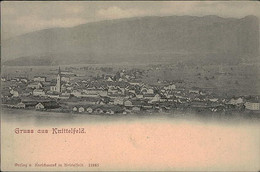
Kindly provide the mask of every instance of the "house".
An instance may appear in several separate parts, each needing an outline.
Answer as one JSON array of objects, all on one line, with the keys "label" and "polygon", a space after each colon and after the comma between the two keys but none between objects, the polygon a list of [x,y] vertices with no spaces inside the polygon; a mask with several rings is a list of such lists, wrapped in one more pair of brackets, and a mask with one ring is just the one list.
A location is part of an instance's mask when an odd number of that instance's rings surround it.
[{"label": "house", "polygon": [[103,110],[101,108],[97,108],[96,110],[95,108],[95,113],[99,113],[97,114],[103,113]]},{"label": "house", "polygon": [[33,81],[40,82],[45,82],[46,81],[46,77],[44,76],[34,76]]},{"label": "house", "polygon": [[208,94],[206,92],[200,91],[200,95],[204,96]]},{"label": "house", "polygon": [[129,92],[127,91],[125,95],[125,97],[129,98],[133,98],[136,97],[136,94],[135,94],[131,92]]},{"label": "house", "polygon": [[157,94],[149,101],[152,102],[159,102],[161,98],[162,97],[158,94]]},{"label": "house", "polygon": [[69,91],[73,90],[73,87],[72,86],[68,86],[67,89],[67,90],[71,90]]},{"label": "house", "polygon": [[114,100],[114,105],[123,105],[124,103],[124,98],[122,97],[116,97]]},{"label": "house", "polygon": [[113,79],[110,77],[108,77],[107,81],[109,82],[113,82]]},{"label": "house", "polygon": [[154,94],[154,90],[152,88],[148,88],[142,87],[144,88],[140,88],[142,89],[140,90],[142,94],[145,94],[143,95],[148,94]]},{"label": "house", "polygon": [[244,104],[246,109],[255,111],[256,110],[260,110],[260,103],[258,102],[252,102],[248,101]]},{"label": "house", "polygon": [[130,77],[127,73],[125,76],[125,77],[127,80],[131,78]]},{"label": "house", "polygon": [[127,91],[129,92],[127,93],[132,93],[134,96],[136,93],[136,91],[131,89]]},{"label": "house", "polygon": [[21,78],[20,80],[25,83],[29,82],[28,81],[28,79],[26,78]]},{"label": "house", "polygon": [[[120,94],[120,95],[124,94],[125,90],[120,88],[110,87],[109,86],[107,93],[107,94],[111,95],[116,94]],[[103,96],[105,96],[104,94]]]},{"label": "house", "polygon": [[95,89],[89,88],[88,89],[84,89],[83,92],[89,95],[96,95],[107,96],[108,91],[107,93],[107,91],[102,89],[98,89],[94,88]]},{"label": "house", "polygon": [[77,97],[83,96],[82,95],[82,94],[80,90],[73,90],[71,94]]},{"label": "house", "polygon": [[199,94],[200,92],[200,91],[195,89],[191,89],[190,91],[189,89],[189,93]]},{"label": "house", "polygon": [[237,105],[241,105],[243,103],[243,99],[241,98],[239,98],[235,99],[237,98],[232,98],[228,103],[228,104]]},{"label": "house", "polygon": [[154,90],[150,88],[151,89],[147,89],[147,93],[145,94],[154,94]]},{"label": "house", "polygon": [[134,106],[132,109],[132,111],[137,112],[141,110],[140,107]]},{"label": "house", "polygon": [[93,109],[90,107],[89,106],[86,110],[86,112],[91,113],[93,112]]},{"label": "house", "polygon": [[173,84],[167,86],[165,86],[164,89],[167,90],[175,90],[176,88],[177,87]]},{"label": "house", "polygon": [[83,103],[90,104],[103,104],[102,100],[98,97],[85,97],[80,99],[83,101],[85,102]]},{"label": "house", "polygon": [[57,98],[64,99],[69,99],[70,97],[70,95],[59,95],[59,97]]},{"label": "house", "polygon": [[168,99],[173,97],[173,94],[168,92],[166,92],[163,94],[167,99],[168,97]]},{"label": "house", "polygon": [[50,91],[55,92],[57,91],[57,89],[56,85],[50,85]]},{"label": "house", "polygon": [[72,110],[75,112],[79,111],[78,110],[78,109],[75,105],[75,108],[74,106]]},{"label": "house", "polygon": [[28,84],[27,88],[28,87],[29,88],[33,88],[38,89],[43,87],[43,85],[39,82],[35,82]]},{"label": "house", "polygon": [[45,93],[43,89],[37,89],[33,90],[33,96],[45,96]]},{"label": "house", "polygon": [[16,107],[19,108],[25,108],[25,103],[21,102],[17,104]]},{"label": "house", "polygon": [[35,107],[35,109],[40,110],[40,109],[44,109],[45,108],[43,104],[42,103],[38,103]]},{"label": "house", "polygon": [[142,108],[145,109],[152,109],[154,107],[152,105],[146,102],[142,103]]},{"label": "house", "polygon": [[218,100],[218,98],[210,98],[209,101],[213,102],[217,102]]},{"label": "house", "polygon": [[120,78],[117,80],[120,82],[124,81],[124,79]]},{"label": "house", "polygon": [[141,99],[145,97],[141,94],[137,94],[136,97],[139,99]]},{"label": "house", "polygon": [[125,94],[125,90],[126,92],[125,88],[121,88],[120,86],[117,86],[118,91],[119,89],[118,93],[123,94]]},{"label": "house", "polygon": [[10,92],[11,95],[12,93],[12,97],[19,97],[19,95],[18,91],[12,89]]},{"label": "house", "polygon": [[81,113],[85,111],[84,107],[79,107],[78,110],[79,113]]},{"label": "house", "polygon": [[62,76],[61,79],[61,81],[68,82],[66,83],[70,82],[70,77],[64,76]]},{"label": "house", "polygon": [[111,102],[109,97],[101,97],[103,103],[105,104],[109,104]]},{"label": "house", "polygon": [[97,101],[96,104],[104,105],[106,103],[104,101],[100,99],[100,100]]},{"label": "house", "polygon": [[161,89],[160,92],[165,94],[166,92],[166,90],[165,89]]},{"label": "house", "polygon": [[128,82],[130,83],[128,84],[133,85],[142,85],[140,83],[142,82],[139,80],[132,80]]},{"label": "house", "polygon": [[60,98],[60,97],[59,93],[51,93],[53,92],[47,94],[47,96],[51,98],[56,98],[56,99]]},{"label": "house", "polygon": [[131,107],[132,106],[132,102],[130,100],[126,100],[124,103],[124,106]]},{"label": "house", "polygon": [[155,95],[153,94],[145,94],[143,95],[144,99],[151,100],[153,99]]},{"label": "house", "polygon": [[35,109],[39,110],[44,109],[54,109],[60,107],[57,103],[58,102],[52,101],[42,101],[44,102],[39,102],[35,107]]},{"label": "house", "polygon": [[111,109],[109,109],[105,112],[108,114],[115,114],[115,112]]},{"label": "house", "polygon": [[142,86],[140,91],[142,94],[147,93],[147,89],[144,85],[143,88]]},{"label": "house", "polygon": [[21,81],[21,77],[17,77],[13,78],[14,80],[18,82]]},{"label": "house", "polygon": [[32,93],[33,89],[29,88],[26,88],[22,90],[20,94],[22,96],[26,97],[32,95]]},{"label": "house", "polygon": [[185,99],[185,97],[181,95],[176,95],[174,96],[178,99]]}]

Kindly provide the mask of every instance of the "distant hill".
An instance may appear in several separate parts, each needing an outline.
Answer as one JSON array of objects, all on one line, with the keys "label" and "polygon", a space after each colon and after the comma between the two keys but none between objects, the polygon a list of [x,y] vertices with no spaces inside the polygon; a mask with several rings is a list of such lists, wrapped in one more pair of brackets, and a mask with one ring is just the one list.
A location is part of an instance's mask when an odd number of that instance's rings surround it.
[{"label": "distant hill", "polygon": [[127,62],[133,63],[140,62],[176,62],[176,60],[200,62],[206,61],[219,63],[226,60],[230,62],[235,61],[240,61],[244,56],[252,58],[259,56],[259,21],[257,17],[253,16],[247,16],[241,19],[229,18],[223,18],[216,16],[206,16],[202,17],[186,16],[167,16],[165,17],[146,17],[134,18],[111,20],[89,23],[69,28],[51,28],[29,33],[6,40],[2,41],[2,59],[5,65],[49,65],[87,63]]},{"label": "distant hill", "polygon": [[54,66],[58,65],[75,64],[79,64],[86,63],[90,64],[97,63],[97,62],[88,56],[89,57],[85,57],[85,54],[73,53],[61,53],[57,54],[47,53],[45,54],[43,56],[43,54],[31,56],[25,56],[3,62],[4,65],[11,66],[50,66],[54,65]]}]

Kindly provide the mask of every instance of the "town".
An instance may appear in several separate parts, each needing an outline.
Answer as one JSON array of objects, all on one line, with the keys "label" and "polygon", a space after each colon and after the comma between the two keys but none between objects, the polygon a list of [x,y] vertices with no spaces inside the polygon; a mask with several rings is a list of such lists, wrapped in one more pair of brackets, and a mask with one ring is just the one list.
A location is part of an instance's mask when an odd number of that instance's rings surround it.
[{"label": "town", "polygon": [[190,112],[222,113],[227,114],[242,112],[246,114],[251,113],[258,114],[260,110],[260,105],[259,96],[248,96],[226,97],[214,93],[214,90],[195,87],[187,88],[180,83],[181,81],[159,80],[155,83],[150,84],[143,82],[142,70],[138,69],[122,69],[117,71],[113,74],[104,74],[100,76],[92,76],[87,79],[83,78],[78,74],[71,71],[70,68],[62,70],[59,66],[55,73],[54,79],[51,79],[46,76],[34,76],[30,79],[26,77],[1,77],[2,88],[1,93],[2,107],[7,108],[22,109],[79,114],[105,114],[109,115],[118,114],[146,114],[158,112],[170,113],[175,111]]}]

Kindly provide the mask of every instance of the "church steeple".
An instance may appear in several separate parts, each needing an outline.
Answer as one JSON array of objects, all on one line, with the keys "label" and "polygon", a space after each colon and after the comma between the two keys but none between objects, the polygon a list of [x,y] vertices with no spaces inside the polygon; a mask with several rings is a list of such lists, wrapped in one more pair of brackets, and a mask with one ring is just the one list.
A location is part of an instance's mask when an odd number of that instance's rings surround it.
[{"label": "church steeple", "polygon": [[60,67],[59,65],[58,73],[60,76],[61,72]]},{"label": "church steeple", "polygon": [[59,66],[59,68],[57,78],[57,85],[56,83],[57,92],[61,92],[61,71]]}]

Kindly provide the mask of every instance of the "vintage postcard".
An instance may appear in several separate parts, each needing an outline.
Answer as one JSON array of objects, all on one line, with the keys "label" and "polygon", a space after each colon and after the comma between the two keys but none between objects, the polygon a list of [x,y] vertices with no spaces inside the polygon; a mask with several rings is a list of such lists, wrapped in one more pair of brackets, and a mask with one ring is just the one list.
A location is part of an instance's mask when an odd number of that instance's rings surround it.
[{"label": "vintage postcard", "polygon": [[256,1],[101,1],[2,1],[1,6],[1,171],[260,171],[260,61],[259,35],[260,3]]}]

